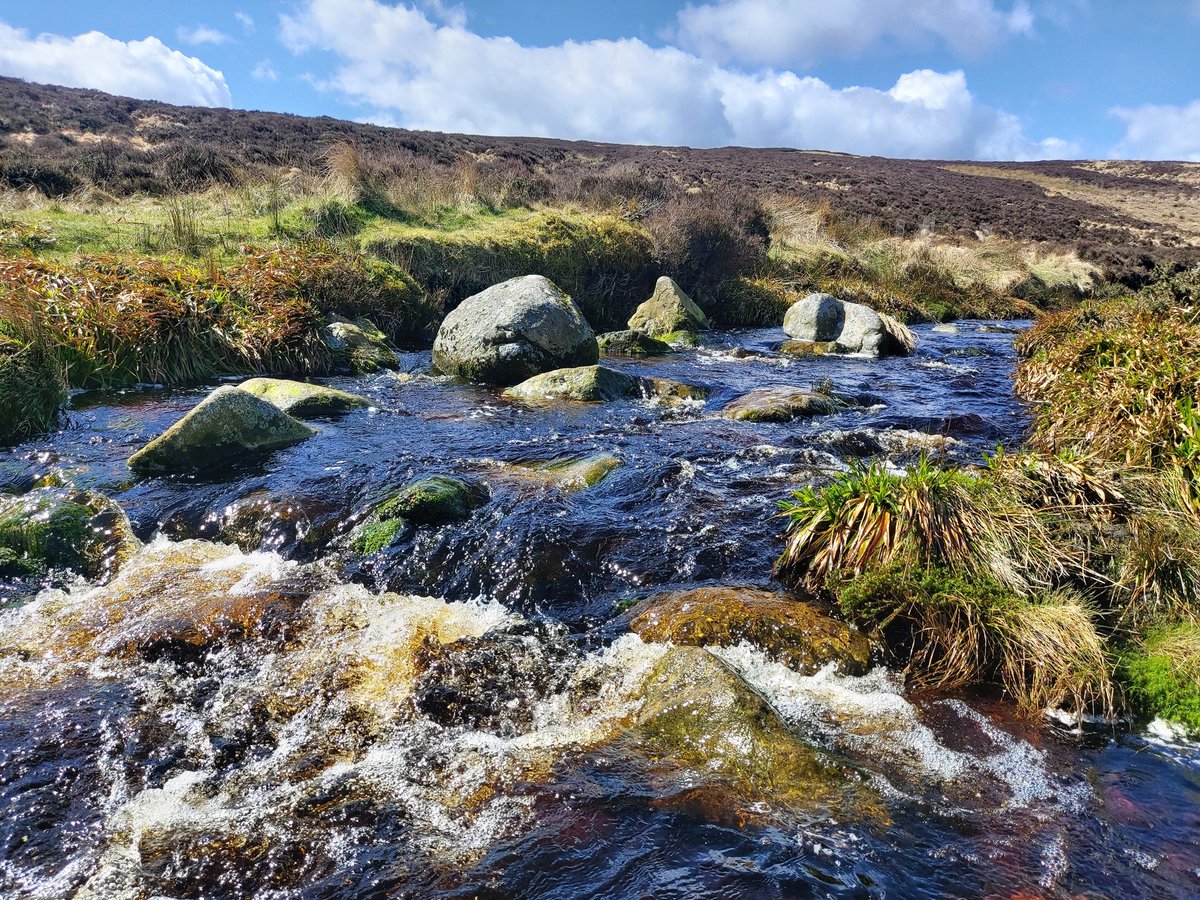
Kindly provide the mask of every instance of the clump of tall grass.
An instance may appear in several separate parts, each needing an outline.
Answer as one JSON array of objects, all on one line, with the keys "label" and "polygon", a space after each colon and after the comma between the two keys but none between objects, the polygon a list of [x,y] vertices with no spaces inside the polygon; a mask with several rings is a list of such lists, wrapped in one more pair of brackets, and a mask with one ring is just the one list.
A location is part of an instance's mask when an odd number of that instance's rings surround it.
[{"label": "clump of tall grass", "polygon": [[880,636],[917,685],[942,687],[995,682],[1027,710],[1062,704],[1111,712],[1114,696],[1104,634],[1112,628],[1118,594],[1108,574],[1107,536],[1128,502],[1111,478],[1071,459],[998,454],[983,469],[942,468],[924,458],[907,472],[892,473],[877,465],[855,467],[822,489],[802,488],[781,509],[788,522],[785,549],[776,569],[783,579],[834,595],[849,618]]},{"label": "clump of tall grass", "polygon": [[1161,716],[1181,725],[1194,737],[1200,736],[1200,628],[1193,622],[1184,622],[1158,628],[1151,631],[1140,645],[1128,649],[1121,659],[1121,671],[1129,701],[1138,711],[1148,716]]},{"label": "clump of tall grass", "polygon": [[303,374],[328,372],[333,360],[321,334],[326,315],[373,316],[396,337],[410,327],[425,334],[434,315],[411,280],[386,265],[369,263],[357,257],[310,247],[245,253],[235,264],[222,268],[148,258],[88,257],[62,263],[26,257],[0,261],[0,321],[19,324],[18,312],[23,311],[61,364],[72,387],[106,387],[141,382],[172,384],[196,383],[218,375],[250,373]]},{"label": "clump of tall grass", "polygon": [[60,410],[66,400],[66,383],[62,365],[45,341],[35,334],[24,340],[4,334],[4,328],[13,329],[13,325],[0,325],[0,444],[10,444],[46,432],[57,423]]}]

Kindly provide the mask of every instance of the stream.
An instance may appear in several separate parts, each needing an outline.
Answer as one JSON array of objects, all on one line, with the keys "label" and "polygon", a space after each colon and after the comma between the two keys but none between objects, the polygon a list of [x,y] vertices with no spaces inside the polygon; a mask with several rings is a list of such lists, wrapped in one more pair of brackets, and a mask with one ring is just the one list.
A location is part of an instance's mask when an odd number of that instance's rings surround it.
[{"label": "stream", "polygon": [[[910,358],[788,357],[775,352],[783,332],[771,329],[708,334],[702,348],[652,360],[605,359],[605,366],[707,387],[707,402],[520,405],[488,389],[428,376],[429,353],[402,354],[401,372],[322,381],[369,398],[373,406],[318,425],[316,438],[212,477],[132,478],[124,462],[213,388],[77,393],[63,431],[0,452],[0,483],[24,487],[49,474],[116,499],[145,545],[106,585],[53,577],[46,583],[0,582],[0,896],[37,898],[662,897],[1186,897],[1200,895],[1200,748],[1155,727],[1142,733],[1019,719],[1003,700],[973,693],[907,693],[899,676],[878,665],[865,675],[797,674],[748,645],[698,651],[680,677],[678,650],[628,634],[619,616],[634,601],[659,592],[715,585],[771,586],[771,568],[783,545],[775,505],[797,485],[821,482],[860,458],[904,466],[925,452],[970,464],[998,445],[1019,445],[1028,418],[1011,391],[1013,324],[962,322],[956,334],[918,326],[919,350]],[[489,498],[467,521],[418,528],[379,553],[359,558],[348,549],[354,529],[393,488],[435,473],[484,484]],[[835,414],[785,425],[721,419],[719,409],[750,390],[773,385],[829,388],[854,402]],[[537,464],[602,455],[619,463],[591,488],[542,476]]]}]

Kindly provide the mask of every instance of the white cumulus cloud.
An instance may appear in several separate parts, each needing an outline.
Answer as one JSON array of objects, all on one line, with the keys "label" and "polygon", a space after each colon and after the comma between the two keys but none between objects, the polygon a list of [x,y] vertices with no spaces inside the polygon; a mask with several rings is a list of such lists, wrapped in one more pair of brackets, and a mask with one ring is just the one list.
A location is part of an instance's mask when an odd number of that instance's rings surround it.
[{"label": "white cumulus cloud", "polygon": [[206,25],[198,25],[194,27],[179,27],[176,31],[177,37],[181,42],[194,45],[211,44],[221,44],[231,41],[231,36],[219,30]]},{"label": "white cumulus cloud", "polygon": [[251,76],[256,80],[272,82],[278,80],[278,74],[273,65],[269,59],[264,59],[259,61],[251,71]]},{"label": "white cumulus cloud", "polygon": [[726,67],[674,46],[653,47],[637,39],[572,41],[546,47],[525,46],[507,37],[484,37],[470,31],[462,18],[437,21],[419,7],[368,0],[309,0],[295,13],[282,17],[282,39],[296,52],[325,51],[336,57],[334,72],[320,84],[374,111],[374,120],[417,128],[492,134],[530,135],[661,144],[787,146],[895,156],[943,158],[1025,158],[1069,155],[1072,146],[1053,139],[1037,142],[1026,137],[1017,118],[982,104],[970,93],[963,72],[914,71],[901,76],[891,88],[835,87],[819,79],[776,70],[749,72]]},{"label": "white cumulus cloud", "polygon": [[0,74],[67,86],[93,88],[120,95],[198,106],[230,106],[233,100],[223,74],[200,61],[168,47],[155,37],[125,42],[94,31],[71,37],[49,34],[33,37],[0,21]]},{"label": "white cumulus cloud", "polygon": [[682,47],[717,62],[756,65],[809,67],[828,57],[856,57],[890,41],[909,44],[934,39],[961,53],[975,53],[1009,36],[1032,31],[1034,17],[1026,2],[1017,2],[1005,10],[991,0],[714,0],[681,9],[670,35]]},{"label": "white cumulus cloud", "polygon": [[1200,162],[1200,99],[1185,106],[1161,105],[1148,105],[1115,108],[1110,112],[1125,123],[1125,134],[1110,154],[1114,157],[1129,159],[1168,160]]}]

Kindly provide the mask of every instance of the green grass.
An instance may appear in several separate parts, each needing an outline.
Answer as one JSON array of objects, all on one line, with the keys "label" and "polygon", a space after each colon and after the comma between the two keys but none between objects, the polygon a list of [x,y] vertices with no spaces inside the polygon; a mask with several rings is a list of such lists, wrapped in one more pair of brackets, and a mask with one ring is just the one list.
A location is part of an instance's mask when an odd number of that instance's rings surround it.
[{"label": "green grass", "polygon": [[1200,628],[1194,623],[1181,623],[1153,631],[1147,638],[1143,648],[1128,651],[1121,659],[1121,671],[1131,703],[1144,716],[1161,717],[1184,726],[1193,737],[1200,737]]}]

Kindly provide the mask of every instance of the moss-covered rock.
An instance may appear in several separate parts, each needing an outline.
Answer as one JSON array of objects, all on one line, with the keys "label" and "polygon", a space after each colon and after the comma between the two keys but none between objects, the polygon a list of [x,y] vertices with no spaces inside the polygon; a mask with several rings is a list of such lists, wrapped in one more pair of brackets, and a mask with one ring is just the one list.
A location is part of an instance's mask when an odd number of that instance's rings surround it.
[{"label": "moss-covered rock", "polygon": [[865,636],[845,623],[829,617],[817,604],[798,600],[788,595],[742,587],[710,587],[688,591],[659,594],[646,599],[629,611],[629,628],[645,640],[695,646],[732,646],[745,641],[759,648],[774,659],[803,674],[811,674],[833,662],[843,674],[864,674],[870,666],[870,645]]},{"label": "moss-covered rock", "polygon": [[34,574],[50,568],[70,569],[92,579],[108,579],[139,547],[128,519],[118,505],[109,498],[93,492],[51,487],[37,488],[22,496],[0,496],[0,568],[11,574]]},{"label": "moss-covered rock", "polygon": [[379,507],[377,514],[380,520],[400,518],[417,525],[431,525],[468,519],[474,510],[487,501],[487,491],[481,486],[448,476],[436,475],[417,480],[403,489],[394,497]]},{"label": "moss-covered rock", "polygon": [[743,421],[781,423],[797,419],[829,414],[837,410],[837,402],[827,395],[797,388],[777,387],[752,391],[727,405],[722,411],[722,417]]},{"label": "moss-covered rock", "polygon": [[606,402],[629,397],[639,390],[639,379],[606,367],[593,365],[559,369],[534,376],[519,384],[504,391],[504,397],[529,401],[546,400],[570,400],[592,402]]},{"label": "moss-covered rock", "polygon": [[356,554],[364,556],[373,554],[387,547],[408,533],[411,529],[409,525],[402,517],[380,519],[373,519],[362,524],[355,532],[351,540],[351,548]]},{"label": "moss-covered rock", "polygon": [[706,400],[709,392],[705,387],[658,377],[648,377],[640,379],[641,390],[644,396],[656,398],[660,401],[667,404],[674,404],[686,401],[693,401],[698,402]]},{"label": "moss-covered rock", "polygon": [[667,403],[675,403],[687,400],[703,400],[708,392],[701,387],[658,377],[639,378],[602,366],[584,366],[557,370],[535,376],[503,392],[507,398],[528,401],[550,401],[567,400],[585,402],[607,402],[636,397],[655,398]]},{"label": "moss-covered rock", "polygon": [[332,353],[335,367],[339,370],[359,374],[369,374],[379,370],[395,368],[399,361],[385,334],[364,317],[351,321],[332,314],[328,319],[321,335]]},{"label": "moss-covered rock", "polygon": [[838,352],[838,346],[836,342],[832,341],[823,342],[815,341],[787,340],[780,347],[780,353],[796,356],[809,356],[834,354]]},{"label": "moss-covered rock", "polygon": [[701,784],[725,784],[739,803],[771,802],[772,806],[807,809],[832,803],[841,810],[843,802],[852,804],[856,789],[848,783],[844,772],[826,762],[822,755],[791,733],[767,703],[734,672],[706,650],[696,647],[676,647],[666,652],[644,684],[642,704],[632,736],[639,752],[670,767],[677,778],[680,767],[692,768]]},{"label": "moss-covered rock", "polygon": [[27,344],[0,334],[0,445],[9,444],[41,434],[51,429],[58,420],[59,413],[67,398],[63,367],[51,350],[38,344]]},{"label": "moss-covered rock", "polygon": [[516,464],[511,468],[523,477],[543,482],[566,491],[584,490],[596,486],[620,466],[622,460],[610,453],[597,453],[581,458],[572,458]]},{"label": "moss-covered rock", "polygon": [[265,378],[252,378],[238,385],[238,389],[249,393],[271,404],[286,413],[301,418],[337,416],[354,409],[369,407],[370,401],[365,398],[343,391],[314,384],[283,379]]},{"label": "moss-covered rock", "polygon": [[316,434],[316,430],[283,412],[273,405],[233,386],[221,386],[163,433],[131,456],[127,464],[131,470],[142,473],[209,471],[238,459],[269,452],[296,444]]},{"label": "moss-covered rock", "polygon": [[617,357],[633,357],[640,358],[670,354],[674,351],[670,344],[639,332],[628,329],[600,334],[597,339],[601,355]]},{"label": "moss-covered rock", "polygon": [[694,333],[711,327],[707,316],[695,303],[671,278],[664,276],[658,279],[653,295],[639,306],[627,323],[630,329],[652,337],[670,342],[667,338],[680,332]]}]

